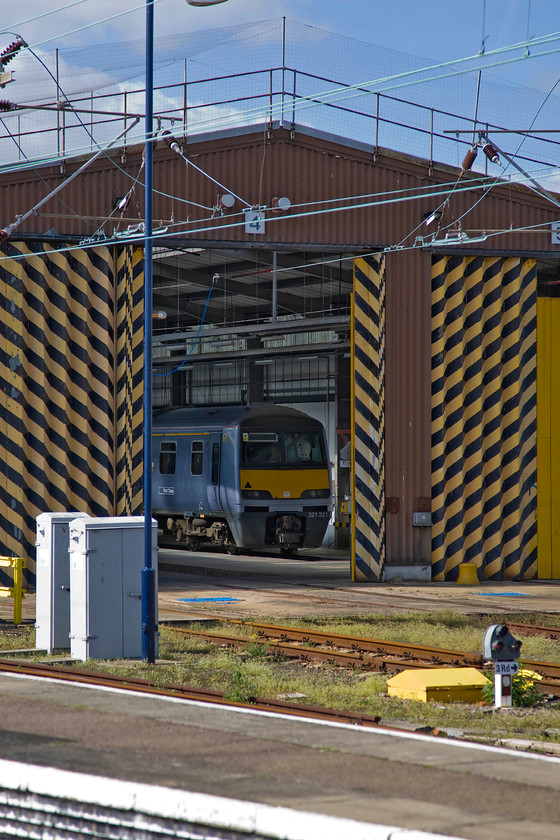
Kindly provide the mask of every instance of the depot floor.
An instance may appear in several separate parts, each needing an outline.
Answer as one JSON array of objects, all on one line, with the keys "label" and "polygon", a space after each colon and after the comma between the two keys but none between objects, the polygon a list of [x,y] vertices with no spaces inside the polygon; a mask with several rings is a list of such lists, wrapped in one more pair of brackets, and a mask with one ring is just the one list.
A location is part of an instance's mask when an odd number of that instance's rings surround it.
[{"label": "depot floor", "polygon": [[465,585],[393,579],[386,583],[352,582],[349,557],[341,552],[318,550],[293,558],[242,556],[237,557],[211,552],[191,553],[170,549],[159,551],[160,584],[159,589],[160,619],[178,617],[178,613],[200,615],[206,612],[226,616],[266,616],[282,618],[337,615],[356,615],[373,612],[406,610],[425,611],[454,609],[466,613],[493,613],[516,614],[521,612],[560,613],[560,581],[518,581],[483,582],[476,585]]},{"label": "depot floor", "polygon": [[[333,615],[361,615],[373,612],[455,610],[468,614],[560,613],[560,581],[484,581],[474,586],[396,578],[384,583],[352,582],[348,553],[334,550],[308,551],[295,558],[283,558],[271,553],[267,556],[235,556],[213,551],[188,552],[170,548],[158,551],[159,581],[159,620],[198,618],[205,616],[271,618],[323,617]],[[35,617],[35,596],[31,592],[23,601],[23,619],[31,622]],[[0,621],[11,622],[14,602],[8,598],[0,598]]]}]

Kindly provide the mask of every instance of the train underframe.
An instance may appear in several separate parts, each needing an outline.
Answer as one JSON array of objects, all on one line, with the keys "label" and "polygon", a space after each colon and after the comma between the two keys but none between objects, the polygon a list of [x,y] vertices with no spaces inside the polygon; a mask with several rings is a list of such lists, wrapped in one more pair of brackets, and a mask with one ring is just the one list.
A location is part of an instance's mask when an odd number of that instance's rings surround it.
[{"label": "train underframe", "polygon": [[290,513],[274,513],[268,515],[262,522],[262,517],[252,516],[250,526],[246,520],[243,524],[237,523],[233,524],[239,539],[235,539],[227,519],[223,518],[181,517],[167,517],[165,524],[165,533],[175,536],[175,541],[189,550],[198,550],[204,542],[225,548],[229,553],[239,553],[244,549],[254,549],[274,547],[279,548],[282,554],[293,554],[305,544],[306,522],[305,517]]}]

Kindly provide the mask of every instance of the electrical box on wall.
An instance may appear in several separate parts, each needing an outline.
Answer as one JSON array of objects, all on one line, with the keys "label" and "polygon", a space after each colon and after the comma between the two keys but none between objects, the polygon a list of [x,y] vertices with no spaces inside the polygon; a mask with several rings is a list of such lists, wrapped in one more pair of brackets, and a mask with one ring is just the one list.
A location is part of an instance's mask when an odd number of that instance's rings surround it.
[{"label": "electrical box on wall", "polygon": [[[142,570],[144,566],[144,516],[77,519],[70,522],[70,648],[72,657],[84,661],[89,659],[142,658]],[[152,519],[151,562],[156,574],[156,593],[157,589],[157,522]]]},{"label": "electrical box on wall", "polygon": [[431,513],[427,512],[413,512],[413,526],[422,527],[431,527],[432,523]]},{"label": "electrical box on wall", "polygon": [[70,512],[46,512],[39,515],[36,520],[36,639],[35,643],[37,648],[46,650],[50,654],[56,649],[66,649],[70,647],[70,578],[69,555],[69,522],[80,517],[86,518],[88,514],[76,511]]}]

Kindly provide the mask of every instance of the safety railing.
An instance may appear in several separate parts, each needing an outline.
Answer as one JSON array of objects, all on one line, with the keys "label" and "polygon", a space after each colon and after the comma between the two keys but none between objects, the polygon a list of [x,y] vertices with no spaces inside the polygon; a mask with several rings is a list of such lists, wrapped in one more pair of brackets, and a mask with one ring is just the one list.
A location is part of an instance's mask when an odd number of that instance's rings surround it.
[{"label": "safety railing", "polygon": [[[374,155],[379,148],[389,148],[434,162],[456,165],[472,145],[473,116],[462,115],[363,87],[355,87],[337,80],[287,67],[277,67],[179,82],[154,88],[154,128],[175,129],[183,142],[219,128],[234,128],[257,125],[265,129],[279,125],[292,130],[305,126],[369,145]],[[40,130],[29,128],[29,119],[21,122],[23,103],[12,113],[8,110],[3,116],[0,131],[0,165],[19,168],[42,162],[61,162],[72,156],[89,153],[108,140],[135,116],[143,116],[134,107],[144,96],[142,87],[129,90],[73,97],[69,102],[50,102],[34,108],[43,112]],[[479,121],[477,129],[483,132],[507,132],[499,141],[515,152],[516,158],[525,166],[533,167],[547,164],[559,158],[560,142],[549,136],[529,138],[525,132],[508,131],[509,126]],[[129,133],[122,149],[124,161],[126,144],[143,142],[142,126]]]},{"label": "safety railing", "polygon": [[0,586],[0,597],[4,597],[13,598],[13,621],[14,625],[18,625],[22,623],[22,602],[25,597],[26,592],[23,586],[23,570],[26,566],[26,562],[24,558],[18,557],[5,557],[0,557],[0,568],[11,568],[13,571],[13,586]]}]

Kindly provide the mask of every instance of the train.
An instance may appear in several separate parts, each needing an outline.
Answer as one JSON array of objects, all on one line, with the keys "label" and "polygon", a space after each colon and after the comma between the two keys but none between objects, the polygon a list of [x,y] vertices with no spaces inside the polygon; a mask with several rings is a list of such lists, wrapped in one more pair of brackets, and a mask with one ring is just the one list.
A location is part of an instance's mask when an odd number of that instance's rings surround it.
[{"label": "train", "polygon": [[332,482],[325,429],[319,421],[296,409],[269,404],[243,406],[166,408],[154,413],[152,424],[152,516],[157,519],[161,543],[172,541],[179,547],[194,551],[206,544],[221,546],[231,554],[260,550],[277,549],[284,556],[295,555],[299,549],[320,547],[332,514]]}]

